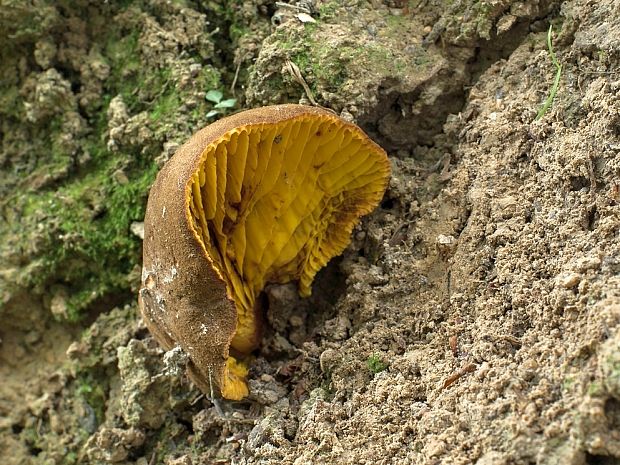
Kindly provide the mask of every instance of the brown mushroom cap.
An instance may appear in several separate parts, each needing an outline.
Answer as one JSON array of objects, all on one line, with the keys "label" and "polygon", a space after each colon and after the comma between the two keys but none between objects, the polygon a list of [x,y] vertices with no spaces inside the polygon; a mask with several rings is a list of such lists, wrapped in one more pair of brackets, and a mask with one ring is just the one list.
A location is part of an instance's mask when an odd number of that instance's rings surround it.
[{"label": "brown mushroom cap", "polygon": [[362,216],[376,207],[386,188],[390,172],[389,162],[384,151],[355,126],[322,109],[299,105],[279,105],[250,110],[222,119],[199,131],[178,150],[159,173],[150,193],[145,218],[144,256],[140,305],[146,324],[159,343],[168,350],[178,345],[190,356],[189,373],[202,392],[237,400],[247,395],[245,363],[238,361],[257,347],[259,340],[257,297],[267,283],[298,281],[301,296],[309,295],[315,273],[348,245],[352,229]]}]

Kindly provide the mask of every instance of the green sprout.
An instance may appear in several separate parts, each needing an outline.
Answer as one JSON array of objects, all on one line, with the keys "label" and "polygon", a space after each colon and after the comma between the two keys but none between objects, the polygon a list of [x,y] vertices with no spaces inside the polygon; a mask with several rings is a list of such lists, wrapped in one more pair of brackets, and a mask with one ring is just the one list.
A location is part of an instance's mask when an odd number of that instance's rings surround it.
[{"label": "green sprout", "polygon": [[207,118],[211,118],[220,115],[224,115],[227,111],[235,106],[237,102],[236,98],[225,99],[223,101],[223,93],[218,90],[209,90],[205,96],[205,99],[215,104],[212,110],[207,113]]},{"label": "green sprout", "polygon": [[388,365],[382,360],[380,356],[376,354],[372,354],[367,360],[367,365],[372,374],[375,375],[387,369]]},{"label": "green sprout", "polygon": [[552,46],[552,25],[550,25],[547,36],[547,44],[549,52],[552,62],[556,68],[556,73],[554,82],[550,92],[546,100],[543,105],[538,112],[535,120],[540,120],[551,106],[558,90],[562,72],[562,65],[558,61]]}]

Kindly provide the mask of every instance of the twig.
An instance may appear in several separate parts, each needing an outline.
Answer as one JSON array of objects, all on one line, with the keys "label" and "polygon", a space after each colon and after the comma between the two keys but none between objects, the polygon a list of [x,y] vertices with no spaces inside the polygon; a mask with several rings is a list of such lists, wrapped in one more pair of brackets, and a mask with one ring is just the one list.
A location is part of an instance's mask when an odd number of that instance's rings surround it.
[{"label": "twig", "polygon": [[287,59],[285,65],[286,70],[291,74],[295,81],[299,83],[303,88],[307,96],[311,103],[315,106],[319,106],[314,98],[311,90],[303,77],[299,68],[296,64],[291,61],[292,60]]},{"label": "twig", "polygon": [[311,13],[309,9],[302,6],[288,4],[283,2],[275,2],[276,7],[287,9],[300,11],[309,14]]},{"label": "twig", "polygon": [[233,96],[234,97],[236,97],[235,90],[235,89],[239,74],[242,61],[240,61],[237,65],[233,81],[232,82],[230,89]]},{"label": "twig", "polygon": [[444,382],[442,388],[445,389],[450,386],[463,376],[468,373],[474,372],[476,368],[476,364],[470,362],[464,366],[458,371],[452,375],[447,378]]}]

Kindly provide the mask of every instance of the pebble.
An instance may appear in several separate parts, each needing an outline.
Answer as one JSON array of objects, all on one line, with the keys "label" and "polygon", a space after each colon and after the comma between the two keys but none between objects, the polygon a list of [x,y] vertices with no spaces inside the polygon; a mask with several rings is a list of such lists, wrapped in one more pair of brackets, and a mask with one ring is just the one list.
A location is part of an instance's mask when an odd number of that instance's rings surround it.
[{"label": "pebble", "polygon": [[580,283],[581,279],[581,275],[574,273],[567,273],[569,274],[560,275],[558,278],[558,284],[565,289],[569,289],[574,287]]}]

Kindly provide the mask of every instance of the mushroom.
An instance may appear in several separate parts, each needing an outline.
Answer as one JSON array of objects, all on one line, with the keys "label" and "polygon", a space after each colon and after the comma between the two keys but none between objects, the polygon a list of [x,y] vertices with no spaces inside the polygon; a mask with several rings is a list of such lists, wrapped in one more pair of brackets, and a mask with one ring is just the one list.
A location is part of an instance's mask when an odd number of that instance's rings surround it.
[{"label": "mushroom", "polygon": [[373,210],[381,200],[390,176],[390,165],[385,152],[357,127],[322,109],[300,105],[277,105],[245,111],[220,120],[197,132],[164,166],[151,189],[145,216],[142,282],[139,301],[145,323],[158,342],[167,350],[179,346],[189,355],[188,374],[204,393],[237,401],[248,395],[246,379],[250,354],[260,343],[261,293],[266,284],[297,281],[300,296],[310,296],[313,277],[331,258],[340,254],[349,243],[352,230],[362,216]]}]

